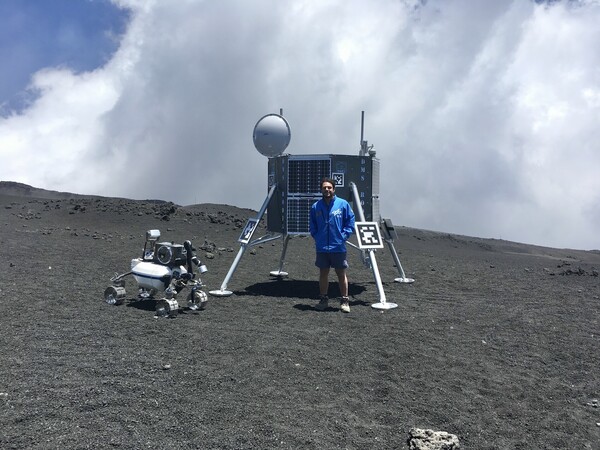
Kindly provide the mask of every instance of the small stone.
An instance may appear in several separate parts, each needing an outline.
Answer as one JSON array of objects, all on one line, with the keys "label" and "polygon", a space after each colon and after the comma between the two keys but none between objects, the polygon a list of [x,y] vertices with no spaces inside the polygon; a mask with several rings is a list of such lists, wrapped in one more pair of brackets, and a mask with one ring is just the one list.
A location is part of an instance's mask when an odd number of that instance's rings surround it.
[{"label": "small stone", "polygon": [[171,365],[169,364],[165,364],[164,366],[163,364],[163,369],[166,370],[167,370],[171,369]]},{"label": "small stone", "polygon": [[410,450],[456,450],[460,449],[460,444],[457,436],[446,432],[426,429],[411,428],[409,432],[408,446]]}]

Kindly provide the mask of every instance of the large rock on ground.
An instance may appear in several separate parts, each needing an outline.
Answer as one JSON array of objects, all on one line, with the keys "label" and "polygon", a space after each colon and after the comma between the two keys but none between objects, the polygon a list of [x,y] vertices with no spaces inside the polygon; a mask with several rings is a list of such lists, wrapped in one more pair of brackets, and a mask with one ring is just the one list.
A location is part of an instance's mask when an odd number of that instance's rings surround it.
[{"label": "large rock on ground", "polygon": [[460,449],[459,441],[457,436],[443,431],[435,431],[427,429],[411,428],[409,432],[408,446],[409,450],[456,450]]}]

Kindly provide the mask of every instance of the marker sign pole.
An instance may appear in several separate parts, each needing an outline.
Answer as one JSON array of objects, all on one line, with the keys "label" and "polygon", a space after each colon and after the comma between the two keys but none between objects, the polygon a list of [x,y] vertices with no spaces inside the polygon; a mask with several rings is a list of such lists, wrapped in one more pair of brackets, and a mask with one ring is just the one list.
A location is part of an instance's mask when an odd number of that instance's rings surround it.
[{"label": "marker sign pole", "polygon": [[398,305],[394,303],[388,303],[386,297],[379,272],[374,250],[377,248],[383,248],[383,242],[377,222],[365,222],[364,214],[356,185],[351,181],[350,186],[353,193],[354,205],[360,221],[355,223],[355,229],[357,237],[359,250],[368,250],[369,257],[373,274],[375,279],[379,294],[379,302],[371,305],[375,309],[386,310],[396,308]]}]

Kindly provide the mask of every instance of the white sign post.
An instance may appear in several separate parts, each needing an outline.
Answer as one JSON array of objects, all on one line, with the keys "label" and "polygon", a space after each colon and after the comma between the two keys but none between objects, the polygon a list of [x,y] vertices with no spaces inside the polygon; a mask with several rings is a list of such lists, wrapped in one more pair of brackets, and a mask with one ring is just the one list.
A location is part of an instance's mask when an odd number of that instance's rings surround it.
[{"label": "white sign post", "polygon": [[[355,230],[358,242],[359,249],[368,251],[372,269],[379,292],[380,296],[380,302],[372,304],[371,306],[376,309],[386,310],[396,308],[398,305],[394,303],[388,303],[383,288],[375,256],[375,249],[384,247],[378,223],[374,222],[367,222],[361,221],[359,222],[355,222]],[[358,212],[362,216],[362,210]]]}]

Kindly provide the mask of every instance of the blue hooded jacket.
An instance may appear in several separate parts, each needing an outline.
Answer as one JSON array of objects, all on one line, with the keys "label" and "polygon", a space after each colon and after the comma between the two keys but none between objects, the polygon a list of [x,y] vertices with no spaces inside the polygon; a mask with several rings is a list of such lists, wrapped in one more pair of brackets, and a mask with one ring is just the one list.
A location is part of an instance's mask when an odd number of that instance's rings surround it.
[{"label": "blue hooded jacket", "polygon": [[309,228],[311,236],[315,239],[316,249],[317,252],[346,252],[345,241],[354,233],[355,216],[349,204],[346,200],[334,196],[328,206],[323,199],[314,203],[310,210],[310,217]]}]

